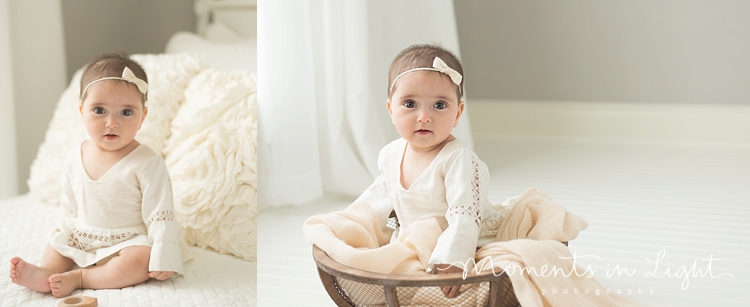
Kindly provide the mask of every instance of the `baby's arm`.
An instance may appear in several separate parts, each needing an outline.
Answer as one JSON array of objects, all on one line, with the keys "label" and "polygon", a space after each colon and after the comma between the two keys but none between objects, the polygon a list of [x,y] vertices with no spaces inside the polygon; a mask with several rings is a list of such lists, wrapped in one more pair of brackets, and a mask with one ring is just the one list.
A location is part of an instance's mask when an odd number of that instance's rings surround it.
[{"label": "baby's arm", "polygon": [[77,155],[69,154],[66,159],[64,165],[62,176],[61,208],[63,209],[63,213],[64,217],[69,218],[76,218],[77,216],[78,204],[74,194],[71,179],[70,173],[73,167],[72,162]]},{"label": "baby's arm", "polygon": [[471,152],[466,150],[456,154],[447,169],[444,181],[448,206],[446,217],[449,226],[440,236],[429,261],[430,269],[440,264],[452,264],[469,269],[473,266],[472,260],[474,259],[482,219],[481,196],[485,188],[488,177],[486,170],[481,165],[481,161]]},{"label": "baby's arm", "polygon": [[382,229],[386,233],[392,231],[386,225],[390,215],[394,208],[390,196],[386,182],[386,178],[383,172],[386,162],[393,153],[392,143],[382,148],[379,154],[377,163],[380,174],[375,180],[354,202],[364,202],[369,204],[373,208],[376,213]]},{"label": "baby's arm", "polygon": [[377,216],[383,231],[388,231],[386,224],[388,218],[393,209],[393,205],[389,198],[387,187],[385,181],[384,176],[380,175],[376,179],[353,203],[364,202],[370,205],[375,212]]},{"label": "baby's arm", "polygon": [[174,217],[172,190],[168,172],[165,164],[162,158],[157,156],[148,165],[141,176],[140,181],[142,193],[142,218],[148,229],[148,235],[152,245],[149,264],[149,276],[155,278],[170,278],[172,273],[163,273],[168,272],[182,273],[183,269],[179,241],[179,227]]},{"label": "baby's arm", "polygon": [[[456,155],[447,170],[444,180],[446,191],[446,199],[448,206],[446,216],[449,226],[440,236],[428,264],[433,273],[440,274],[447,274],[463,272],[472,268],[482,218],[481,197],[486,197],[486,185],[489,177],[486,169],[473,152],[465,150]],[[452,298],[460,295],[460,285],[442,286],[441,289],[446,297]]]}]

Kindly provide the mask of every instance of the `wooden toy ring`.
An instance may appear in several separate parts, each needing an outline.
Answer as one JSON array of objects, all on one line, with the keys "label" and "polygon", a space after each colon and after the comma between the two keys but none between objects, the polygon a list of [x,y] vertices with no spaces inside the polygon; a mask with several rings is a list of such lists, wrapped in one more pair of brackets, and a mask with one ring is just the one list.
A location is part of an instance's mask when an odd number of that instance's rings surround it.
[{"label": "wooden toy ring", "polygon": [[97,307],[98,303],[97,298],[88,296],[74,296],[68,297],[63,299],[58,302],[57,307]]}]

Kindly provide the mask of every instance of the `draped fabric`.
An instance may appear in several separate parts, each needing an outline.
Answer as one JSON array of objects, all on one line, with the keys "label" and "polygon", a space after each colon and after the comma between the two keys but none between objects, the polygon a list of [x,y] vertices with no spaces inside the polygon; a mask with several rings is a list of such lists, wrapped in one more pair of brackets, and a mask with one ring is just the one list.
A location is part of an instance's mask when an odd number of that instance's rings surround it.
[{"label": "draped fabric", "polygon": [[[414,43],[438,43],[460,55],[453,5],[451,0],[379,1],[354,0],[284,1],[260,0],[258,7],[258,34],[259,192],[259,209],[289,204],[300,204],[327,194],[357,196],[369,186],[377,175],[377,156],[380,148],[398,137],[386,110],[387,71],[391,61],[399,51]],[[468,112],[464,112],[455,134],[471,147]]]}]

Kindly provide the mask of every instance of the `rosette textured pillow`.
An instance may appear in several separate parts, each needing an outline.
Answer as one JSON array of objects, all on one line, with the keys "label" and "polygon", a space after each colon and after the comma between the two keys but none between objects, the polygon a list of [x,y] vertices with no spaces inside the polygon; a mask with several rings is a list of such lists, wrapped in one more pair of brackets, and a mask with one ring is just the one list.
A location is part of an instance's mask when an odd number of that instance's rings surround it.
[{"label": "rosette textured pillow", "polygon": [[175,209],[178,219],[184,228],[188,244],[209,247],[222,253],[232,254],[248,260],[256,260],[257,224],[257,149],[256,78],[254,73],[238,70],[230,71],[207,68],[192,79],[185,92],[185,100],[171,124],[171,134],[163,151],[172,181]]}]

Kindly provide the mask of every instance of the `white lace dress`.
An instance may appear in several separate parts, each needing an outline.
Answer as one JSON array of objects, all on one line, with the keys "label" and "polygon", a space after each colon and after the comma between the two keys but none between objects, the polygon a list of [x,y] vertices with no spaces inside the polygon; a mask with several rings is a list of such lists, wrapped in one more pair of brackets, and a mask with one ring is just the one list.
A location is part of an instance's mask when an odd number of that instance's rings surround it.
[{"label": "white lace dress", "polygon": [[387,145],[381,150],[378,160],[378,164],[381,174],[369,188],[356,200],[370,204],[378,214],[381,224],[384,228],[391,212],[395,211],[400,229],[407,229],[414,221],[436,218],[444,229],[431,256],[428,265],[430,269],[437,264],[466,263],[469,258],[473,260],[480,236],[493,238],[502,219],[507,211],[504,207],[491,205],[487,198],[487,190],[489,182],[489,173],[487,167],[472,150],[468,149],[458,140],[451,141],[445,145],[427,168],[417,177],[408,190],[402,187],[400,167],[407,144],[401,137]]},{"label": "white lace dress", "polygon": [[162,158],[147,146],[142,144],[115,164],[99,180],[91,180],[83,167],[80,146],[75,148],[66,158],[63,185],[62,206],[67,216],[48,234],[49,244],[62,255],[71,259],[80,267],[90,266],[115,254],[126,247],[139,245],[151,247],[149,271],[173,271],[182,274],[183,268],[179,243],[179,228],[174,216],[171,185],[166,166]]}]

